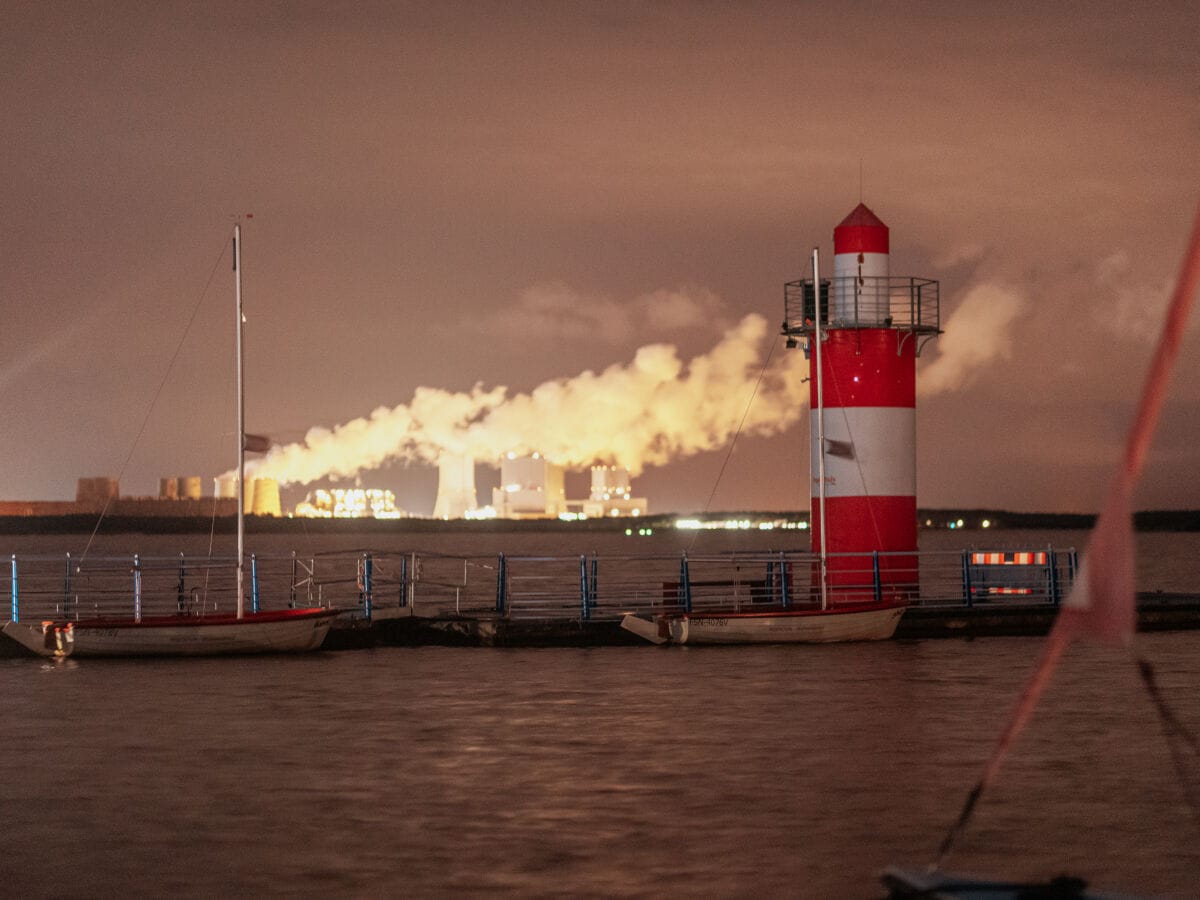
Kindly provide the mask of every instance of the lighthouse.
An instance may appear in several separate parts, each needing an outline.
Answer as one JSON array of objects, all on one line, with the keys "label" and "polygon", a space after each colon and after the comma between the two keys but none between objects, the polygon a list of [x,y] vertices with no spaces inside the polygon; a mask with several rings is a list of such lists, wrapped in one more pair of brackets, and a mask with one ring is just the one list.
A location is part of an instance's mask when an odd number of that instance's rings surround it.
[{"label": "lighthouse", "polygon": [[[935,280],[890,274],[890,229],[862,202],[834,230],[833,278],[815,278],[786,283],[784,332],[789,348],[802,345],[809,362],[812,551],[821,554],[830,603],[905,598],[915,594],[918,586],[917,557],[915,369],[923,345],[939,333],[939,284]],[[813,266],[818,267],[818,253],[813,251]]]}]

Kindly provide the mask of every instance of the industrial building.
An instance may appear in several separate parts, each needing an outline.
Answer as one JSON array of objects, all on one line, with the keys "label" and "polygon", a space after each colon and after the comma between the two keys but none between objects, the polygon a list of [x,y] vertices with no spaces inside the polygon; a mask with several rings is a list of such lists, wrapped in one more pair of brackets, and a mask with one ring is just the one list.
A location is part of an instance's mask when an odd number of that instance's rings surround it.
[{"label": "industrial building", "polygon": [[[121,496],[118,479],[108,476],[78,478],[75,501],[0,501],[0,515],[21,516],[105,515],[127,517],[204,517],[236,515],[236,483],[231,479],[232,489],[221,479],[216,480],[217,489],[215,497],[202,495],[203,478],[196,476],[159,478],[159,496]],[[278,483],[271,479],[248,480],[245,507],[250,514],[265,516],[281,516],[281,508]]]},{"label": "industrial building", "polygon": [[589,499],[582,503],[583,517],[592,518],[623,516],[640,516],[647,512],[648,502],[645,497],[633,497],[631,493],[631,477],[629,469],[612,465],[600,465],[591,467],[591,487]]},{"label": "industrial building", "polygon": [[308,518],[359,518],[396,519],[404,517],[405,513],[395,506],[395,497],[392,491],[379,489],[350,488],[346,489],[319,489],[308,494],[305,500],[296,506],[295,515]]},{"label": "industrial building", "polygon": [[555,518],[569,511],[565,494],[564,469],[535,452],[529,456],[519,456],[510,452],[501,462],[501,485],[493,491],[493,505],[497,517],[513,519],[532,518]]}]

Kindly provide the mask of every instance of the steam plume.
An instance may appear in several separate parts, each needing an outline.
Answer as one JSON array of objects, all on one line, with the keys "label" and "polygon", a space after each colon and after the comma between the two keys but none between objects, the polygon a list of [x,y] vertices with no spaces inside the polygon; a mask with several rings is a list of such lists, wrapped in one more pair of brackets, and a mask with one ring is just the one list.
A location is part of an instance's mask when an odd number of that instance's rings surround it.
[{"label": "steam plume", "polygon": [[1011,327],[1025,306],[1025,299],[1010,288],[992,284],[980,284],[970,290],[959,307],[947,320],[944,332],[937,340],[938,356],[932,363],[919,369],[917,389],[919,396],[927,396],[964,387],[973,381],[979,370],[991,363],[1010,356]]},{"label": "steam plume", "polygon": [[802,353],[787,353],[773,364],[754,393],[762,367],[760,349],[769,328],[763,317],[751,314],[727,332],[714,349],[683,364],[674,345],[654,344],[639,348],[631,362],[544,383],[528,393],[509,395],[506,387],[455,393],[433,388],[417,388],[410,402],[391,408],[381,407],[369,415],[332,428],[312,428],[302,442],[275,448],[252,466],[254,477],[273,477],[282,484],[307,483],[326,476],[349,477],[393,459],[435,462],[445,452],[493,460],[509,452],[540,453],[556,464],[576,467],[602,462],[628,467],[635,476],[645,467],[725,445],[745,415],[743,434],[770,435],[784,431],[800,417],[807,394],[801,382],[807,366]]}]

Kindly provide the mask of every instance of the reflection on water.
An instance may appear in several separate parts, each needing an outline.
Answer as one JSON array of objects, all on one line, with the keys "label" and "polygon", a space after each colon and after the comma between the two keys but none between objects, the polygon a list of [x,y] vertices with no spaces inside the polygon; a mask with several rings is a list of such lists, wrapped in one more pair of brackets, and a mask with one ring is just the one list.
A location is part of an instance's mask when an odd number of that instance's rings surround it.
[{"label": "reflection on water", "polygon": [[[283,658],[175,661],[0,661],[0,740],[6,764],[0,791],[5,840],[0,872],[9,896],[138,894],[469,895],[502,891],[520,895],[874,897],[877,872],[887,864],[926,865],[973,781],[1041,645],[1036,639],[984,639],[811,647],[510,650],[400,648]],[[951,862],[955,868],[1025,877],[1075,872],[1106,888],[1180,896],[1194,894],[1200,852],[1165,743],[1126,654],[1079,646],[1069,653],[1045,701]],[[1200,672],[1200,634],[1142,635],[1141,648],[1158,663],[1163,689],[1192,729],[1200,731],[1200,712],[1190,698]]]}]

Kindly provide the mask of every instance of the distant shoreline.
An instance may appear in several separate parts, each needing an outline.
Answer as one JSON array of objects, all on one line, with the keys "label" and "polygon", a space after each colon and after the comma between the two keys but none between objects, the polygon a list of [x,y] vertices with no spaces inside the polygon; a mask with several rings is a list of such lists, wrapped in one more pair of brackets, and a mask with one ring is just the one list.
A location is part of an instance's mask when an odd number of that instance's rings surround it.
[{"label": "distant shoreline", "polygon": [[[587,532],[621,532],[627,529],[674,529],[677,518],[709,522],[746,521],[751,523],[808,521],[807,511],[787,512],[757,511],[733,511],[701,514],[677,514],[588,520],[569,522],[550,519],[528,520],[443,520],[420,518],[385,519],[328,519],[248,516],[246,530],[256,533],[306,534],[341,534]],[[918,515],[921,530],[980,530],[986,520],[989,530],[1088,530],[1095,524],[1095,514],[1018,512],[974,509],[920,509]],[[99,533],[201,533],[213,530],[221,534],[234,532],[236,519],[232,516],[109,516],[100,522]],[[64,534],[91,533],[97,526],[96,514],[0,516],[0,534]],[[1159,510],[1137,512],[1133,519],[1137,532],[1200,532],[1200,510]]]}]

